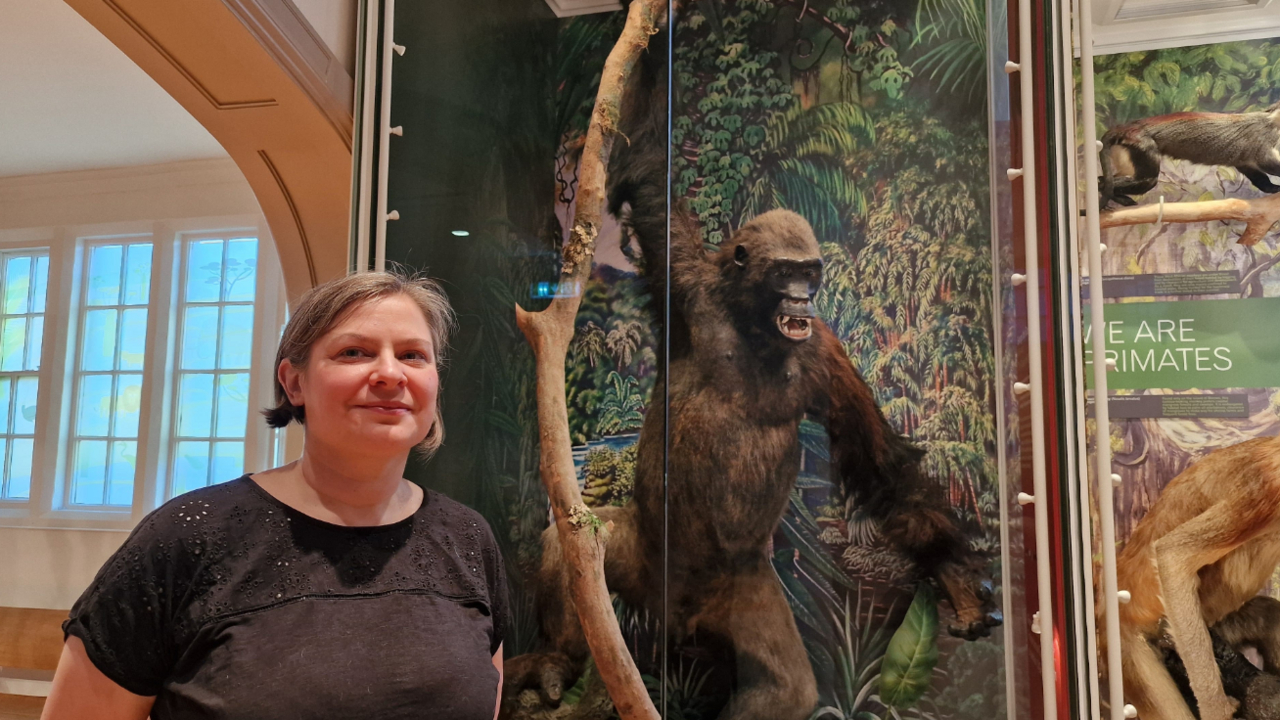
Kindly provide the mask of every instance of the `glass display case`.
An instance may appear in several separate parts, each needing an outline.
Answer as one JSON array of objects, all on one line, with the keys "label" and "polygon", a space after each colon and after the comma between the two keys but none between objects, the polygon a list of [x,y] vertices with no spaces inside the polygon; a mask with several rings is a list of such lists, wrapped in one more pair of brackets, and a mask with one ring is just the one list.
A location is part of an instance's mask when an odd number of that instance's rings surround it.
[{"label": "glass display case", "polygon": [[508,688],[502,714],[511,718],[608,718],[615,712],[566,588],[567,565],[543,480],[537,361],[517,324],[516,305],[534,312],[563,297],[578,303],[564,368],[564,403],[578,492],[605,535],[605,573],[618,627],[654,708],[666,718],[1055,718],[1090,714],[1094,660],[1089,497],[1080,493],[1084,413],[1074,221],[1057,203],[1078,202],[1064,183],[1077,164],[1071,150],[1069,8],[1025,1],[1016,6],[967,0],[700,0],[676,4],[627,80],[607,170],[607,193],[590,272],[582,282],[566,282],[560,268],[581,194],[587,138],[605,61],[623,32],[628,12],[622,7],[540,0],[366,4],[355,269],[397,263],[442,279],[462,319],[451,364],[443,378],[444,448],[427,464],[410,464],[410,477],[481,510],[504,549],[516,619],[505,643]]}]

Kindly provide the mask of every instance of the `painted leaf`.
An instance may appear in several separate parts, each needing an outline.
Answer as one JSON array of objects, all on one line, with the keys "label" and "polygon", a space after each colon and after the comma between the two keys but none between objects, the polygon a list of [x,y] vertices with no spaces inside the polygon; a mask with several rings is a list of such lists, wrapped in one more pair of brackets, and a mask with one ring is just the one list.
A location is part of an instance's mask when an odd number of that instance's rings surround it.
[{"label": "painted leaf", "polygon": [[879,696],[886,705],[899,709],[909,708],[920,699],[929,687],[932,674],[938,659],[937,636],[939,623],[936,598],[928,586],[922,584],[917,590],[915,597],[901,625],[890,640],[882,662]]}]

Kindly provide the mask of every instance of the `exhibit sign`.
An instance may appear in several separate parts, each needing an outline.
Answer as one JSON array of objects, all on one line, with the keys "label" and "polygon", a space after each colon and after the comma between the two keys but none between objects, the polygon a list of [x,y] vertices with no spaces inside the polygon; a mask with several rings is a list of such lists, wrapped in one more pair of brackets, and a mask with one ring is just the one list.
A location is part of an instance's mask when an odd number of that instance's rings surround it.
[{"label": "exhibit sign", "polygon": [[[1280,384],[1280,334],[1274,326],[1280,315],[1280,298],[1258,298],[1254,299],[1124,303],[1110,303],[1105,308],[1106,355],[1116,366],[1108,376],[1108,387],[1113,390],[1167,389],[1171,390],[1270,387]],[[1087,387],[1092,388],[1092,350],[1085,349]],[[1092,338],[1092,328],[1086,317],[1084,342],[1087,349]]]}]

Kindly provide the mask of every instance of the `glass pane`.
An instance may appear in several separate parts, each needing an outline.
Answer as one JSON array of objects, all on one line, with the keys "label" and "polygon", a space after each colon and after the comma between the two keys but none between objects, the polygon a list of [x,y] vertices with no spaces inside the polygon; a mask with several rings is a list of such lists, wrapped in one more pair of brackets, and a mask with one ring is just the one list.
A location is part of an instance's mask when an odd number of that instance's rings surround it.
[{"label": "glass pane", "polygon": [[221,344],[221,361],[219,367],[223,369],[246,369],[250,367],[253,341],[253,321],[254,307],[245,305],[230,305],[224,307]]},{"label": "glass pane", "polygon": [[132,504],[136,462],[136,441],[116,441],[111,443],[111,458],[108,476],[109,482],[107,504],[128,506]]},{"label": "glass pane", "polygon": [[123,256],[123,247],[119,245],[96,246],[91,251],[87,298],[87,305],[114,305],[120,302],[120,294],[121,267]]},{"label": "glass pane", "polygon": [[[30,438],[17,438],[12,441],[8,489],[8,497],[12,499],[29,499],[30,491],[34,440]],[[3,440],[0,440],[0,454],[4,453]]]},{"label": "glass pane", "polygon": [[222,250],[223,242],[219,240],[206,240],[190,243],[186,280],[186,302],[215,302],[219,300],[222,278]]},{"label": "glass pane", "polygon": [[34,434],[37,411],[37,406],[39,383],[38,376],[24,376],[17,379],[17,386],[13,432],[17,434]]},{"label": "glass pane", "polygon": [[[5,478],[6,482],[0,484],[4,491],[2,497],[9,500],[25,499],[29,499],[29,472],[24,493],[19,485],[21,480],[11,477]],[[0,437],[0,459],[4,459],[7,446],[6,439]]]},{"label": "glass pane", "polygon": [[109,434],[109,418],[111,410],[112,388],[112,375],[88,375],[81,378],[80,395],[78,401],[78,420],[76,433],[81,436],[95,436],[104,437]]},{"label": "glass pane", "polygon": [[127,259],[124,304],[135,305],[147,305],[149,301],[150,282],[152,265],[152,244],[145,244],[129,245]]},{"label": "glass pane", "polygon": [[253,301],[255,296],[257,242],[255,238],[231,239],[228,243],[223,300],[228,301]]},{"label": "glass pane", "polygon": [[37,260],[34,280],[35,284],[33,296],[33,303],[32,312],[43,313],[45,310],[47,287],[47,281],[49,260],[48,256],[40,256]]},{"label": "glass pane", "polygon": [[84,342],[82,351],[81,370],[115,370],[115,350],[117,317],[118,311],[111,309],[109,310],[91,310],[86,313],[85,318]]},{"label": "glass pane", "polygon": [[228,442],[224,441],[214,443],[213,471],[211,476],[212,482],[219,483],[234,479],[241,476],[244,472],[244,442]]},{"label": "glass pane", "polygon": [[221,374],[218,379],[217,437],[244,437],[248,413],[249,373]]},{"label": "glass pane", "polygon": [[19,314],[28,312],[28,299],[30,287],[32,264],[32,258],[28,256],[11,256],[6,260],[4,274],[4,313],[9,314]]},{"label": "glass pane", "polygon": [[148,310],[144,308],[124,310],[120,338],[120,360],[118,369],[125,370],[143,370],[147,327]]},{"label": "glass pane", "polygon": [[178,495],[205,486],[208,482],[209,472],[209,441],[182,441],[177,444],[174,462],[174,483],[173,494]]},{"label": "glass pane", "polygon": [[5,318],[3,325],[3,331],[0,335],[0,370],[7,371],[14,371],[21,370],[25,359],[25,352],[27,319],[22,317]]},{"label": "glass pane", "polygon": [[77,441],[72,481],[72,504],[102,504],[104,499],[107,448],[108,442],[99,440]]},{"label": "glass pane", "polygon": [[181,377],[178,410],[178,435],[184,437],[209,437],[211,432],[213,409],[213,396],[214,374],[183,374]]},{"label": "glass pane", "polygon": [[26,343],[24,370],[39,370],[42,351],[44,316],[36,316],[31,319],[29,330],[29,336]]},{"label": "glass pane", "polygon": [[113,437],[129,438],[136,437],[138,433],[139,414],[141,397],[142,376],[138,374],[123,374],[118,377],[116,386],[115,421],[112,430]]},{"label": "glass pane", "polygon": [[192,306],[185,309],[182,332],[183,340],[181,369],[214,369],[216,357],[219,307],[215,306]]},{"label": "glass pane", "polygon": [[0,378],[0,422],[0,432],[8,433],[13,431],[9,423],[9,419],[11,380],[8,378]]}]

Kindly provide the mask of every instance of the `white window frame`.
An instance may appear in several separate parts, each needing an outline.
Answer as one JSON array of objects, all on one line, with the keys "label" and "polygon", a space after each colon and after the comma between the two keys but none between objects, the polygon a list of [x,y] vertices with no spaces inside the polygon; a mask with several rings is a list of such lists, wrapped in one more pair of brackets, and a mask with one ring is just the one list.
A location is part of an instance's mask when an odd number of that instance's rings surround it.
[{"label": "white window frame", "polygon": [[[255,236],[259,242],[254,307],[254,348],[250,376],[250,417],[246,427],[245,468],[250,472],[277,465],[283,432],[268,429],[256,411],[273,404],[273,362],[287,303],[276,246],[261,215],[200,218],[166,222],[130,222],[20,230],[0,232],[0,252],[49,248],[44,342],[41,349],[40,382],[30,498],[26,501],[0,501],[0,527],[34,527],[95,530],[127,530],[168,498],[171,437],[175,416],[179,297],[183,242],[206,237]],[[139,420],[138,449],[132,506],[77,506],[69,504],[73,424],[72,392],[80,333],[89,246],[149,236],[153,247],[151,285]],[[294,446],[293,432],[287,445]]]}]

